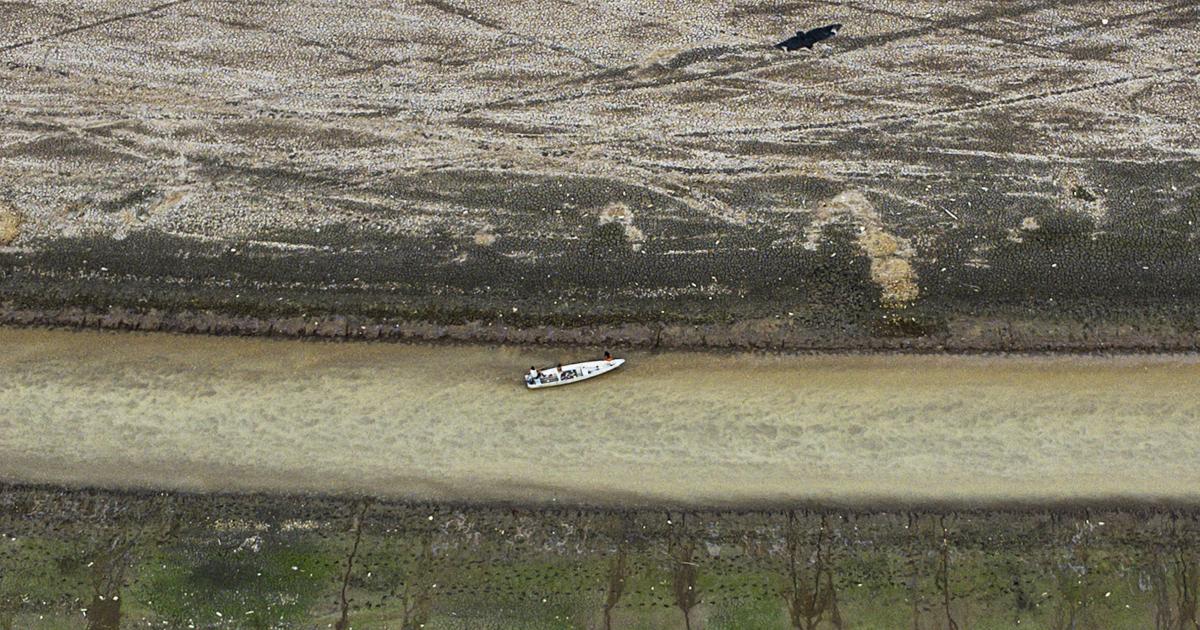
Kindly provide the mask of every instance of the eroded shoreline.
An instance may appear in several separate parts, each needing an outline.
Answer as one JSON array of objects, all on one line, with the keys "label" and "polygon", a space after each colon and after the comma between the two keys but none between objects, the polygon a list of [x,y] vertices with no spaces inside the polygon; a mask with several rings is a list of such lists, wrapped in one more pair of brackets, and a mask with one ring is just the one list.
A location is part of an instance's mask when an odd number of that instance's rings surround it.
[{"label": "eroded shoreline", "polygon": [[1200,329],[1190,330],[1144,313],[1144,321],[1103,323],[1072,320],[1057,321],[1049,317],[961,317],[943,331],[904,334],[904,314],[896,314],[898,328],[879,334],[836,334],[785,318],[764,318],[724,324],[699,324],[656,322],[634,322],[569,326],[476,320],[454,323],[418,320],[387,320],[337,315],[257,317],[233,315],[216,311],[142,311],[118,307],[106,309],[72,307],[49,309],[18,308],[0,303],[0,325],[8,328],[175,333],[200,336],[411,342],[452,342],[476,345],[579,346],[609,345],[652,350],[701,351],[742,351],[765,350],[798,353],[902,353],[964,355],[984,353],[1139,354],[1200,352]]}]

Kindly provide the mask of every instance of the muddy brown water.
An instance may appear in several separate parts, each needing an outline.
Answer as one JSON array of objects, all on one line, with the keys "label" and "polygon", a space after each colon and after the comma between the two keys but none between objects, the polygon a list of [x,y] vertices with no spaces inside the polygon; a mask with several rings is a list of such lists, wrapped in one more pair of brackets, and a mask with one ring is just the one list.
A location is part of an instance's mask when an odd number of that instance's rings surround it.
[{"label": "muddy brown water", "polygon": [[1196,356],[1058,357],[800,356],[616,353],[629,361],[618,372],[569,387],[527,392],[519,378],[530,365],[589,358],[590,352],[555,349],[308,342],[147,334],[0,329],[0,477],[7,481],[194,490],[315,491],[443,500],[496,500],[638,504],[666,502],[724,505],[806,500],[831,503],[1048,501],[1123,497],[1194,502],[1200,493],[1200,435],[1195,392],[1200,363]]}]

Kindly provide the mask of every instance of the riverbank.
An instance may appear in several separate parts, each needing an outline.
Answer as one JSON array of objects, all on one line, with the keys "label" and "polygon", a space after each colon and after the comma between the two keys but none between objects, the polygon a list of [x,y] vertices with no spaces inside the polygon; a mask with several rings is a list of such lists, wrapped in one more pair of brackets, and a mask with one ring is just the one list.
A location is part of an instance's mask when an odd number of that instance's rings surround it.
[{"label": "riverbank", "polygon": [[1196,404],[1186,393],[1200,375],[1200,361],[1194,355],[1105,357],[792,356],[781,355],[621,352],[630,362],[613,375],[555,393],[527,392],[518,379],[527,368],[579,357],[577,349],[393,344],[316,344],[277,340],[124,333],[0,329],[0,409],[0,478],[13,481],[182,490],[352,493],[445,501],[493,501],[528,504],[765,506],[775,504],[882,505],[987,505],[1097,501],[1195,503],[1200,445],[1192,430]]},{"label": "riverbank", "polygon": [[932,330],[924,330],[917,314],[885,314],[872,326],[850,326],[839,332],[791,317],[762,318],[728,323],[631,322],[599,323],[579,326],[533,324],[529,318],[510,318],[518,322],[451,319],[441,321],[403,320],[334,315],[258,317],[213,311],[136,309],[115,306],[105,309],[89,307],[23,308],[0,302],[0,325],[12,328],[156,332],[219,336],[352,341],[452,342],[536,346],[614,346],[652,350],[713,351],[765,350],[806,353],[867,352],[941,354],[1016,353],[1102,354],[1109,353],[1187,353],[1200,351],[1200,331],[1191,324],[1181,309],[1148,307],[1114,322],[1092,321],[1068,316],[1030,315],[1028,309],[994,309],[989,317],[959,317]]}]

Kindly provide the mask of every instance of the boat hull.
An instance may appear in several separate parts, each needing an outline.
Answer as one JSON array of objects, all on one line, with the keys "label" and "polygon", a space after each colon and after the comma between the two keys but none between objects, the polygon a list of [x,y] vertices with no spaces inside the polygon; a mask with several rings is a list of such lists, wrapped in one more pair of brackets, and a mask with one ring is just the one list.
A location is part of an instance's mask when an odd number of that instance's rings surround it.
[{"label": "boat hull", "polygon": [[541,370],[545,378],[540,382],[525,382],[528,389],[538,389],[566,385],[590,379],[610,372],[618,368],[624,363],[624,359],[613,359],[609,361],[602,360],[576,363],[563,366],[560,374],[554,366]]}]

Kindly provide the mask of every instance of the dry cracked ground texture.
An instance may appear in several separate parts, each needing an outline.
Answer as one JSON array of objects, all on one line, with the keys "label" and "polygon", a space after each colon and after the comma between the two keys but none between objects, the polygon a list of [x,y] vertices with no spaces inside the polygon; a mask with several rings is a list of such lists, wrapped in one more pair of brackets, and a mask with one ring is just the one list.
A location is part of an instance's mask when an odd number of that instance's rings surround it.
[{"label": "dry cracked ground texture", "polygon": [[[821,333],[831,344],[858,336],[967,337],[1026,326],[1085,343],[1130,334],[1141,344],[1193,345],[1197,326],[1192,304],[1199,270],[1200,6],[1193,1],[736,2],[530,1],[321,2],[95,1],[0,2],[0,300],[11,308],[209,308],[259,316],[307,313],[559,325],[658,320],[702,324],[756,320]],[[845,29],[812,52],[785,53],[770,46],[794,31],[835,21]]]}]

